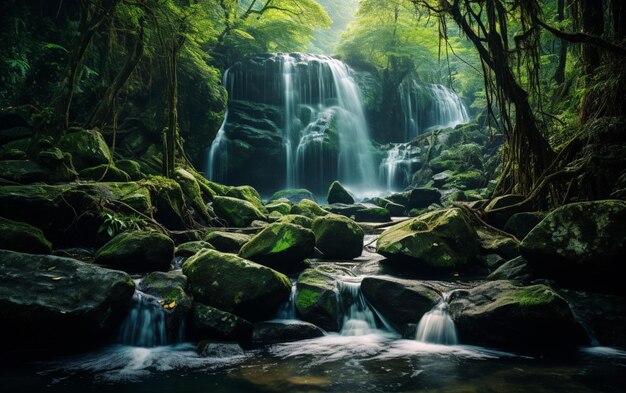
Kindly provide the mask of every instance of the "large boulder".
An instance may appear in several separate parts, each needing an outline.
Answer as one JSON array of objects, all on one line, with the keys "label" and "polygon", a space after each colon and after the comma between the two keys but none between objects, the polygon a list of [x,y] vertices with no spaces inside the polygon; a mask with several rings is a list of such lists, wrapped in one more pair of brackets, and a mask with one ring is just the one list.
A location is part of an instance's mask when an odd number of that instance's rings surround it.
[{"label": "large boulder", "polygon": [[42,350],[51,349],[67,351],[96,345],[109,338],[127,313],[134,290],[134,284],[131,278],[124,272],[110,270],[68,258],[17,253],[0,249],[0,324],[3,334],[7,339],[2,346],[4,350],[19,349]]},{"label": "large boulder", "polygon": [[416,188],[405,192],[393,194],[387,197],[388,200],[394,203],[399,204],[405,207],[407,211],[411,209],[418,209],[425,208],[435,203],[437,204],[441,203],[441,193],[439,190],[431,188]]},{"label": "large boulder", "polygon": [[312,231],[297,225],[285,223],[275,223],[266,227],[248,241],[240,250],[239,255],[243,258],[257,262],[261,264],[280,271],[294,271],[299,267],[303,259],[312,255],[315,248],[316,238]]},{"label": "large boulder", "polygon": [[52,245],[45,237],[41,230],[28,224],[10,220],[0,217],[0,249],[22,252],[48,254],[52,252]]},{"label": "large boulder", "polygon": [[108,164],[112,162],[112,155],[106,142],[101,134],[95,130],[72,129],[61,138],[60,144],[59,148],[72,154],[73,164],[79,170],[104,164]]},{"label": "large boulder", "polygon": [[318,204],[311,200],[307,199],[304,199],[294,205],[291,210],[290,214],[302,215],[315,220],[316,217],[323,216],[331,213],[321,208]]},{"label": "large boulder", "polygon": [[282,215],[288,215],[290,212],[291,208],[291,204],[286,202],[279,201],[275,201],[269,203],[265,205],[265,207],[270,214],[276,212],[281,214]]},{"label": "large boulder", "polygon": [[193,174],[183,168],[176,168],[174,173],[176,181],[180,186],[187,203],[193,210],[195,214],[200,220],[207,223],[211,221],[203,195],[201,190],[199,184]]},{"label": "large boulder", "polygon": [[194,338],[205,340],[232,340],[241,342],[249,340],[253,327],[248,321],[233,314],[196,302],[193,307],[191,318],[191,333]]},{"label": "large boulder", "polygon": [[313,220],[312,229],[315,236],[315,245],[324,255],[326,259],[350,259],[358,257],[362,254],[364,233],[356,222],[346,217],[335,214],[319,217]]},{"label": "large boulder", "polygon": [[468,269],[478,253],[479,248],[476,231],[472,226],[462,209],[452,208],[430,212],[391,227],[382,233],[377,243],[378,252],[392,261],[399,261],[405,266],[415,271]]},{"label": "large boulder", "polygon": [[288,214],[279,218],[276,222],[281,223],[289,223],[301,226],[310,229],[313,221],[311,218],[302,215],[292,214]]},{"label": "large boulder", "polygon": [[312,323],[328,331],[338,331],[340,327],[340,309],[338,303],[339,292],[336,285],[337,276],[347,273],[338,268],[328,265],[319,265],[314,268],[310,268],[303,271],[299,276],[297,282],[297,287],[295,299],[295,305],[297,313],[302,320]]},{"label": "large boulder", "polygon": [[298,203],[303,200],[306,199],[310,200],[314,200],[315,198],[311,191],[304,189],[290,189],[286,190],[278,191],[271,196],[270,201],[274,201],[283,198],[288,200],[293,203]]},{"label": "large boulder", "polygon": [[243,185],[245,186],[230,187],[226,192],[225,196],[239,199],[247,201],[254,205],[258,209],[263,212],[265,209],[260,196],[257,190],[251,186]]},{"label": "large boulder", "polygon": [[426,282],[386,277],[365,277],[361,284],[361,290],[367,301],[390,322],[398,330],[406,337],[415,336],[415,328],[423,315],[432,309],[441,299],[441,294]]},{"label": "large boulder", "polygon": [[291,283],[286,276],[274,270],[256,263],[246,260],[235,255],[207,249],[200,252],[188,259],[183,265],[183,273],[188,277],[190,290],[196,300],[202,303],[239,316],[252,321],[256,321],[273,316],[282,303],[287,300],[291,291]]},{"label": "large boulder", "polygon": [[320,328],[308,322],[296,321],[286,323],[269,321],[271,322],[261,322],[254,325],[252,336],[252,344],[256,346],[260,346],[286,342],[291,342],[321,337],[325,334]]},{"label": "large boulder", "polygon": [[240,233],[217,231],[212,231],[207,234],[204,240],[211,245],[217,250],[222,252],[238,254],[241,249],[252,237],[252,235]]},{"label": "large boulder", "polygon": [[507,261],[495,269],[487,278],[489,280],[509,280],[527,283],[530,281],[531,277],[527,262],[523,257],[519,256],[519,257]]},{"label": "large boulder", "polygon": [[511,216],[506,222],[504,226],[504,231],[509,233],[513,235],[520,240],[524,239],[527,234],[544,218],[546,214],[542,212],[524,212],[520,213],[517,213]]},{"label": "large boulder", "polygon": [[[513,194],[506,194],[508,195],[499,196],[491,200],[484,209],[487,218],[490,223],[499,228],[503,228],[509,218],[514,214],[524,212],[524,207],[509,207],[525,201],[525,197],[523,195]],[[500,211],[498,210],[504,208],[509,208],[506,210]]]},{"label": "large boulder", "polygon": [[121,269],[122,270],[132,272],[149,272],[159,270],[168,270],[171,262],[174,256],[174,242],[168,237],[158,232],[146,231],[130,231],[119,234],[97,251],[95,261],[96,263]]},{"label": "large boulder", "polygon": [[206,248],[214,249],[216,248],[206,241],[199,240],[197,241],[192,241],[183,243],[177,246],[174,253],[175,257],[187,258]]},{"label": "large boulder", "polygon": [[455,322],[460,342],[470,344],[490,346],[499,348],[523,350],[552,348],[566,346],[573,347],[587,343],[586,334],[576,321],[566,301],[547,285],[518,286],[510,281],[492,281],[467,290],[459,290],[452,293],[449,307],[452,318]]},{"label": "large boulder", "polygon": [[329,187],[327,195],[327,200],[329,204],[338,203],[348,204],[352,204],[355,202],[354,198],[350,192],[342,186],[339,181],[333,181]]},{"label": "large boulder", "polygon": [[484,226],[479,226],[477,230],[480,246],[480,250],[482,254],[496,254],[508,260],[519,256],[519,248],[520,242],[515,238],[506,235],[500,232]]},{"label": "large boulder", "polygon": [[624,287],[620,276],[614,273],[621,270],[626,253],[626,201],[616,200],[575,203],[563,206],[548,214],[522,241],[520,251],[531,267],[538,275],[558,280],[563,285],[606,291],[624,293]]},{"label": "large boulder", "polygon": [[237,227],[246,227],[256,220],[265,220],[266,216],[255,206],[252,203],[245,200],[229,197],[216,196],[213,200],[213,208],[218,217],[225,220],[230,226]]}]

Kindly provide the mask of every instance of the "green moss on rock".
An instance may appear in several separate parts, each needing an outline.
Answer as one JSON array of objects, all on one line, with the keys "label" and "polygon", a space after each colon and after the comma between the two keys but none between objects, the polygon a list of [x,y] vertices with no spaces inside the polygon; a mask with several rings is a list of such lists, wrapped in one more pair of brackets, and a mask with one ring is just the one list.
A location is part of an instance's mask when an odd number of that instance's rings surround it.
[{"label": "green moss on rock", "polygon": [[282,223],[289,223],[301,226],[305,228],[310,229],[313,221],[311,218],[301,215],[293,214],[289,214],[281,217],[277,220],[277,222]]},{"label": "green moss on rock", "polygon": [[183,243],[176,247],[174,255],[177,257],[189,257],[206,248],[214,249],[214,247],[209,243],[205,241],[194,241]]},{"label": "green moss on rock", "polygon": [[108,146],[99,131],[78,129],[67,133],[61,138],[60,145],[61,150],[68,152],[72,155],[74,166],[80,170],[87,168],[110,163],[112,162],[112,156]]},{"label": "green moss on rock", "polygon": [[207,234],[204,240],[212,245],[218,251],[237,254],[243,245],[247,243],[252,237],[252,235],[239,233],[216,231],[212,231]]},{"label": "green moss on rock", "polygon": [[101,248],[97,251],[95,262],[99,264],[115,267],[127,271],[136,272],[162,270],[168,270],[174,255],[174,242],[168,237],[158,232],[142,231],[135,231],[133,232],[125,232],[116,236]]},{"label": "green moss on rock", "polygon": [[126,182],[130,181],[130,176],[125,172],[118,168],[112,164],[102,164],[97,166],[86,168],[79,172],[79,177],[84,180],[102,181],[109,182]]},{"label": "green moss on rock", "polygon": [[258,208],[248,201],[230,197],[225,197],[215,196],[213,202],[213,208],[217,216],[227,221],[230,226],[237,227],[245,227],[250,225],[253,220],[266,220],[266,217]]},{"label": "green moss on rock", "polygon": [[339,215],[328,215],[321,217],[317,217],[312,223],[311,227],[315,236],[315,243],[317,248],[323,253],[325,258],[350,259],[360,256],[362,252],[364,233],[360,226],[352,220],[346,217]]},{"label": "green moss on rock", "polygon": [[0,249],[40,254],[49,254],[52,250],[52,245],[45,237],[41,230],[28,224],[10,220],[0,217]]},{"label": "green moss on rock", "polygon": [[311,200],[307,199],[304,199],[299,202],[293,206],[290,213],[305,216],[311,219],[315,219],[316,217],[323,216],[331,213],[321,208],[318,204]]}]

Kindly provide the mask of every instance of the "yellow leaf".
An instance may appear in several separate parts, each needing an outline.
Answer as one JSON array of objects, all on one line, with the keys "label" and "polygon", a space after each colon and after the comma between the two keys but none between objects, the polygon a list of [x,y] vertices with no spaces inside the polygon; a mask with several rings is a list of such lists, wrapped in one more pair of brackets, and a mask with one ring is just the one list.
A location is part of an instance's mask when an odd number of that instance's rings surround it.
[{"label": "yellow leaf", "polygon": [[54,281],[58,281],[62,279],[64,277],[58,276],[50,278]]}]

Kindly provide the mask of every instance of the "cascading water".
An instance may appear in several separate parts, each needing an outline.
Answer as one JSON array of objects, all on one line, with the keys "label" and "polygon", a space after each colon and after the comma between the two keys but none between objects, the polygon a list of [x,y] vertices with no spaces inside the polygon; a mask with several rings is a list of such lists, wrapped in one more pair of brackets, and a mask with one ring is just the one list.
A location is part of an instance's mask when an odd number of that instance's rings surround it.
[{"label": "cascading water", "polygon": [[348,300],[350,304],[345,311],[342,328],[340,334],[344,336],[359,336],[371,334],[377,331],[376,318],[374,313],[367,303],[360,289],[361,282],[339,282],[339,288],[342,299]]},{"label": "cascading water", "polygon": [[433,309],[425,314],[421,319],[417,328],[416,339],[422,342],[435,344],[454,345],[458,343],[456,329],[455,325],[448,311],[448,294],[444,294],[442,301],[436,305]]},{"label": "cascading water", "polygon": [[413,79],[405,79],[400,85],[399,90],[400,100],[404,117],[405,137],[405,141],[409,141],[413,139],[423,132],[433,129],[454,127],[459,124],[463,124],[469,122],[469,117],[467,111],[461,99],[453,91],[442,85],[438,84],[426,84],[422,85]]},{"label": "cascading water", "polygon": [[297,318],[296,314],[295,299],[297,287],[297,281],[293,280],[292,285],[291,292],[288,301],[283,304],[279,310],[276,317],[277,320],[296,320]]},{"label": "cascading water", "polygon": [[379,167],[379,177],[388,191],[392,191],[406,187],[410,183],[416,162],[411,156],[411,148],[405,144],[394,144],[387,152],[387,156],[384,158]]},{"label": "cascading water", "polygon": [[[292,54],[280,54],[252,58],[234,65],[224,74],[224,84],[229,94],[229,111],[209,151],[207,175],[212,180],[228,183],[245,181],[262,190],[265,184],[275,182],[276,177],[283,176],[282,187],[303,187],[318,193],[325,192],[331,181],[338,179],[355,190],[371,188],[372,179],[375,175],[375,168],[368,131],[359,90],[351,75],[351,69],[339,60],[320,55]],[[246,102],[250,110],[232,119],[234,102]],[[254,166],[271,165],[273,170],[254,172]],[[259,119],[273,110],[279,115]],[[259,105],[271,109],[258,111]]]},{"label": "cascading water", "polygon": [[122,344],[144,347],[153,347],[167,344],[166,313],[157,298],[136,290],[133,296],[131,309],[129,314],[121,326],[120,340]]}]

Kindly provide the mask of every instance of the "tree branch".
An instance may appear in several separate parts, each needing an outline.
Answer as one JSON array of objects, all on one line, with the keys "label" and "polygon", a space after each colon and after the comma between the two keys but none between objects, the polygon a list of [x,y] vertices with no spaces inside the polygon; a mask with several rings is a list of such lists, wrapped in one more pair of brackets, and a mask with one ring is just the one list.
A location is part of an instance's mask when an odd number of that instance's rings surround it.
[{"label": "tree branch", "polygon": [[626,48],[606,40],[600,37],[593,35],[580,32],[575,33],[565,32],[550,26],[538,19],[536,19],[536,23],[557,37],[572,43],[583,43],[597,46],[622,56],[626,56]]}]

